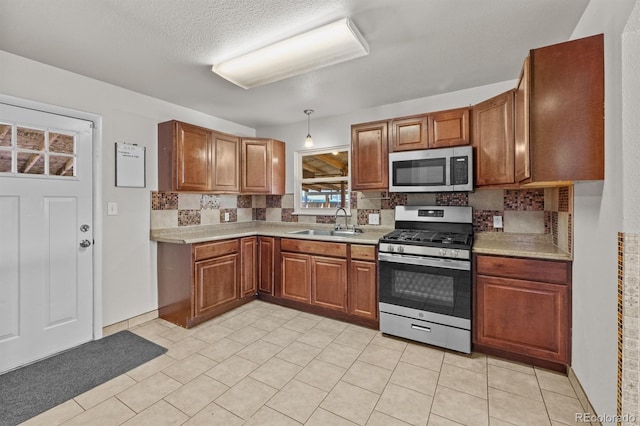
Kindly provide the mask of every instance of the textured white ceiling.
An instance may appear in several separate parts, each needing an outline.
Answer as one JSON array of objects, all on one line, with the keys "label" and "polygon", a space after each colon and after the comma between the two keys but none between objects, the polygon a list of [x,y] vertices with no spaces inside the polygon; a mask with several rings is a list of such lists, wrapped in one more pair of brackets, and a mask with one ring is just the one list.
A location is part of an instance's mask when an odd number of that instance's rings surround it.
[{"label": "textured white ceiling", "polygon": [[[305,121],[304,109],[313,108],[318,117],[473,87],[517,78],[523,60],[529,49],[567,40],[590,0],[189,0],[0,0],[0,49],[255,128]],[[330,22],[350,16],[369,44],[370,56],[246,91],[211,72],[211,65],[232,56]]]}]

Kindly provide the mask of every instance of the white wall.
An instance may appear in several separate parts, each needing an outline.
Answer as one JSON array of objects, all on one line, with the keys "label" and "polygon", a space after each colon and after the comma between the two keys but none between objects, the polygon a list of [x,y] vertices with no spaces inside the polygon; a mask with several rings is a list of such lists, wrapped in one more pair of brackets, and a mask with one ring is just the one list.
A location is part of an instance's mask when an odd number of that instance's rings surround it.
[{"label": "white wall", "polygon": [[[150,191],[157,190],[157,123],[172,119],[176,119],[242,136],[255,136],[255,129],[243,126],[69,72],[0,51],[0,94],[11,96],[96,114],[102,117],[102,149],[101,156],[103,207],[102,309],[104,326],[153,310],[157,308],[156,263],[156,244],[149,241],[150,217]],[[136,143],[147,147],[147,188],[116,188],[114,184],[114,142]],[[106,216],[106,201],[118,202],[118,216]]]},{"label": "white wall", "polygon": [[573,299],[572,366],[598,415],[616,415],[617,367],[617,233],[623,229],[623,186],[627,171],[622,168],[622,100],[621,77],[621,33],[635,0],[592,0],[573,33],[572,39],[600,33],[605,33],[605,182],[577,183],[574,190],[574,244]]},{"label": "white wall", "polygon": [[[313,138],[315,148],[319,148],[344,145],[350,145],[350,126],[354,124],[443,110],[468,106],[478,103],[515,87],[518,80],[511,80],[503,82],[429,97],[422,98],[355,111],[348,114],[330,116],[318,119],[311,116],[311,134]],[[287,175],[286,193],[293,193],[293,153],[298,150],[304,149],[303,145],[307,132],[307,120],[301,111],[301,115],[305,120],[291,125],[257,128],[257,135],[261,137],[270,137],[286,142]],[[524,59],[527,52],[523,52]],[[308,106],[313,109],[313,104]]]},{"label": "white wall", "polygon": [[640,87],[640,33],[640,0],[636,0],[635,6],[629,19],[623,35],[622,80],[623,93],[622,98],[622,113],[623,165],[624,174],[623,191],[624,206],[623,211],[623,231],[629,233],[640,234],[640,166],[640,146],[638,139],[640,132]]}]

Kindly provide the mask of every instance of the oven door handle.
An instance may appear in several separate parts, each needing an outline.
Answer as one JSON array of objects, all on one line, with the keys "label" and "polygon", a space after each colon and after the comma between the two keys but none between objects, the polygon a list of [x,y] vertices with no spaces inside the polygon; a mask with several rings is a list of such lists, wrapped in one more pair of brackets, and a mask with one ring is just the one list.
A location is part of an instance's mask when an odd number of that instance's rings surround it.
[{"label": "oven door handle", "polygon": [[446,259],[444,258],[432,258],[399,254],[379,253],[378,257],[380,262],[386,262],[404,264],[409,264],[421,266],[450,269],[464,270],[471,271],[471,265],[470,261]]}]

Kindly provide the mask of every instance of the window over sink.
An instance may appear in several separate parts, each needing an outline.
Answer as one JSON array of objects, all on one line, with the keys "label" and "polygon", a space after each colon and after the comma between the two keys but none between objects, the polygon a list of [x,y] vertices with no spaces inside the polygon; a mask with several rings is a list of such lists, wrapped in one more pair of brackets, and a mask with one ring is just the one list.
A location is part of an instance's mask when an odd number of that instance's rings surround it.
[{"label": "window over sink", "polygon": [[351,194],[350,185],[350,150],[349,145],[298,151],[294,152],[294,175],[295,179],[294,196],[294,213],[302,215],[333,215],[339,207],[345,208],[349,215]]}]

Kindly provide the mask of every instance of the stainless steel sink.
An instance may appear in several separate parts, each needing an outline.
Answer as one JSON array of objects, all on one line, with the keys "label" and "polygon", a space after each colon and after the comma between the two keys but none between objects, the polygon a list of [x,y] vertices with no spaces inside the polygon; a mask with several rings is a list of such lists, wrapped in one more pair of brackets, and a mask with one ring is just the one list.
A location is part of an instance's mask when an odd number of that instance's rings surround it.
[{"label": "stainless steel sink", "polygon": [[359,229],[351,230],[323,230],[305,229],[307,230],[293,231],[288,232],[291,234],[304,235],[327,236],[345,237],[357,235],[362,233],[363,231]]}]

